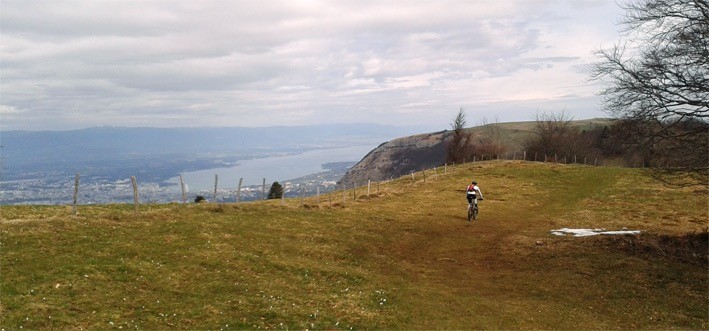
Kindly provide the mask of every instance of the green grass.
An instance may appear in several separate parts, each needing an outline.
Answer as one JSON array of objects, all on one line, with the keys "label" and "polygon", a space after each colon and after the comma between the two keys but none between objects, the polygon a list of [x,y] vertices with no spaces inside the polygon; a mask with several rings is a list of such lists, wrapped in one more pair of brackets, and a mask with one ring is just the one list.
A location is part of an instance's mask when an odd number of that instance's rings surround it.
[{"label": "green grass", "polygon": [[[315,198],[260,202],[235,205],[143,205],[137,216],[130,205],[80,206],[78,217],[67,206],[3,206],[0,210],[0,327],[7,329],[559,329],[708,329],[707,237],[703,235],[709,220],[706,188],[668,189],[635,169],[555,165],[523,162],[482,162],[450,167],[445,175],[401,179],[382,184],[378,194],[359,187],[357,201],[352,201],[352,191]],[[624,228],[643,230],[640,236],[579,238],[550,236],[550,230],[563,227]],[[478,180],[485,194],[479,221],[468,225],[463,189],[472,177]],[[688,237],[687,250],[671,250]]]}]

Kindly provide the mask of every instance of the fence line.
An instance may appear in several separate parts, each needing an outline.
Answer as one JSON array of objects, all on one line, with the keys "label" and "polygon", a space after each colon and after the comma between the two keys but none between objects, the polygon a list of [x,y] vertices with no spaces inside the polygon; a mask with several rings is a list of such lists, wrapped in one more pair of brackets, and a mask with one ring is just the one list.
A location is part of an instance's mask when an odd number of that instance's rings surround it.
[{"label": "fence line", "polygon": [[[551,163],[549,162],[560,163],[558,154],[554,155],[553,159],[544,154],[544,160],[538,161],[538,153],[534,152],[534,159],[527,160],[528,155],[527,151],[521,151],[522,158],[518,159],[518,152],[508,153],[501,159],[531,162]],[[433,180],[438,180],[438,166],[432,168],[413,171],[410,174],[411,185],[415,185],[418,183],[426,184],[431,177],[430,172],[428,178],[426,175],[427,170],[433,172]],[[577,154],[572,156],[563,156],[563,164],[569,164],[569,159],[573,160],[572,164],[599,166],[599,162],[598,158],[593,158],[593,164],[588,164],[588,156],[583,157],[583,163],[578,162],[580,159]],[[73,214],[77,215],[80,174],[78,172],[75,177],[73,201],[72,206]],[[135,176],[131,176],[131,180],[133,191],[135,213],[139,213],[139,193],[137,180]],[[500,160],[501,155],[473,155],[471,163],[494,160]],[[333,206],[333,195],[336,195],[338,191],[342,191],[342,206],[346,205],[346,194],[347,188],[342,188],[344,189],[327,192],[330,196],[328,200],[330,206]],[[183,175],[179,174],[182,203],[187,204],[187,194],[186,185]],[[300,205],[305,205],[305,188],[293,186],[290,190],[296,190],[294,197],[298,195],[298,189],[300,189]],[[314,198],[318,207],[321,203],[321,183],[316,185],[316,192]],[[241,197],[243,176],[239,181],[236,191],[236,203],[241,202]],[[352,195],[352,203],[358,202],[358,198],[357,193],[358,185],[354,182],[351,187]],[[281,204],[286,206],[286,192],[288,192],[288,183],[283,181],[283,193],[281,197]],[[213,196],[214,202],[217,202],[218,190],[218,175],[215,174],[215,178]],[[372,195],[372,180],[368,179],[365,185],[367,185],[367,192],[365,198],[369,199]],[[376,197],[382,194],[381,185],[389,181],[385,180],[383,181],[375,181],[376,185]],[[266,178],[262,178],[261,193],[261,200],[268,199],[265,195],[266,185]],[[448,164],[443,162],[443,172],[440,176],[444,176],[448,174]],[[397,179],[405,179],[410,175],[405,175]],[[421,177],[415,174],[420,171]]]}]

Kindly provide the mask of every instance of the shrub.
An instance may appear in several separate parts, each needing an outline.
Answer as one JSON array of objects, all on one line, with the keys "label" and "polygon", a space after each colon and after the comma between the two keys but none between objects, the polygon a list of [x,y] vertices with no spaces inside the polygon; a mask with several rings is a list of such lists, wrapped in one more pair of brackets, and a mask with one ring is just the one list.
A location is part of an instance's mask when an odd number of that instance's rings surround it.
[{"label": "shrub", "polygon": [[282,197],[284,192],[282,185],[276,181],[272,185],[268,193],[268,199],[278,199]]}]

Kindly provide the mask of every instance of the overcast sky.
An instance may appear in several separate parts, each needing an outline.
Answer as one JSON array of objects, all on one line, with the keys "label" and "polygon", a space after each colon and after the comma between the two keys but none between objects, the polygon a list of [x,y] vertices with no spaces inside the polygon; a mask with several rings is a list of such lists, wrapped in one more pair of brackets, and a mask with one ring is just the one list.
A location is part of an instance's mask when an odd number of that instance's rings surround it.
[{"label": "overcast sky", "polygon": [[618,22],[624,13],[614,0],[597,0],[325,1],[125,1],[1,0],[0,7],[0,129],[61,130],[105,125],[163,127],[208,126],[257,126],[368,122],[402,125],[420,125],[446,130],[460,107],[464,108],[471,127],[486,117],[488,122],[528,121],[541,112],[565,112],[576,119],[604,117],[596,94],[600,89],[598,83],[588,81],[589,65],[597,60],[593,51],[611,47],[620,37]]}]

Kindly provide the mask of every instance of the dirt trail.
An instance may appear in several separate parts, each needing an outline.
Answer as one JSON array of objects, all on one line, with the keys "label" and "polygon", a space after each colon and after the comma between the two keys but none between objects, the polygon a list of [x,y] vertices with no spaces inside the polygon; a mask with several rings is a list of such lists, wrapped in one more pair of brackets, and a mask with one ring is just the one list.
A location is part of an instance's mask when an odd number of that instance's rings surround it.
[{"label": "dirt trail", "polygon": [[[559,239],[550,236],[546,221],[538,222],[548,217],[549,210],[556,212],[555,205],[565,209],[595,192],[579,192],[573,187],[557,186],[550,189],[550,193],[540,195],[535,186],[524,186],[523,197],[531,196],[535,198],[519,201],[521,192],[506,188],[527,185],[516,183],[508,178],[501,178],[498,182],[490,181],[490,187],[508,185],[503,189],[486,193],[487,198],[479,203],[480,209],[479,218],[468,223],[465,197],[455,190],[429,193],[434,198],[426,201],[425,205],[411,205],[391,226],[400,228],[402,235],[381,247],[380,254],[388,256],[393,264],[391,268],[402,274],[402,286],[431,291],[425,297],[441,297],[441,301],[429,302],[416,302],[417,293],[406,294],[422,315],[427,310],[451,310],[451,316],[483,310],[502,302],[485,302],[520,286],[543,289],[544,284],[519,284],[520,261],[534,260],[531,265],[542,265],[546,253],[534,256],[538,252],[553,249],[547,244]],[[605,178],[602,183],[595,183],[601,186],[613,185],[615,178]],[[544,278],[545,269],[533,278]],[[441,327],[441,320],[430,326]],[[470,301],[479,301],[476,305]],[[569,195],[570,190],[576,195]]]}]

